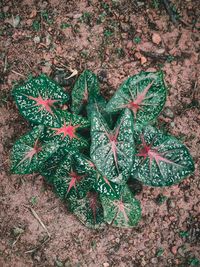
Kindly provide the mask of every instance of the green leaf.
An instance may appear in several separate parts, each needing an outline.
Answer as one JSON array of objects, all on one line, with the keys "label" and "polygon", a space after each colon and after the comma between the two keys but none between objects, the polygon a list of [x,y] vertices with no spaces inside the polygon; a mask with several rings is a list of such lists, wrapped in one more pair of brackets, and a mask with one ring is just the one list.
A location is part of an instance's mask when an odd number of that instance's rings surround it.
[{"label": "green leaf", "polygon": [[115,199],[120,197],[122,191],[124,186],[114,183],[110,181],[104,176],[101,175],[97,173],[96,177],[95,190],[100,193],[100,195],[109,197],[111,199]]},{"label": "green leaf", "polygon": [[168,186],[179,182],[194,171],[194,164],[190,154],[186,146],[179,142],[175,137],[168,135],[163,134],[162,132],[156,129],[151,126],[147,126],[143,131],[141,135],[136,154],[135,161],[132,168],[131,175],[134,178],[139,180],[147,185],[154,186]]},{"label": "green leaf", "polygon": [[51,123],[55,118],[55,110],[58,105],[64,104],[69,100],[69,96],[62,89],[58,84],[51,80],[43,74],[36,78],[32,78],[25,83],[24,85],[14,88],[13,93],[14,98],[16,102],[20,112],[25,118],[33,123],[38,124],[42,124]]},{"label": "green leaf", "polygon": [[93,175],[96,175],[96,167],[89,157],[88,157],[83,154],[79,153],[74,153],[76,154],[73,154],[74,163],[77,168],[77,170],[81,170],[82,172],[89,173]]},{"label": "green leaf", "polygon": [[91,116],[93,111],[95,111],[100,112],[105,119],[108,124],[108,125],[112,126],[112,119],[111,114],[109,114],[106,110],[107,102],[101,95],[95,98],[90,99],[87,106],[87,116],[89,120],[91,120]]},{"label": "green leaf", "polygon": [[92,72],[88,70],[85,70],[79,77],[75,84],[73,89],[72,92],[72,111],[78,115],[86,103],[88,103],[89,99],[94,98],[95,98],[100,94],[99,91],[99,83],[95,74]]},{"label": "green leaf", "polygon": [[67,151],[75,149],[75,150],[89,146],[88,145],[88,143],[86,139],[81,136],[78,132],[82,129],[86,128],[90,125],[88,120],[78,115],[69,113],[70,112],[60,110],[56,110],[56,117],[50,122],[46,122],[45,124],[48,128],[48,130],[46,134],[49,141],[52,137],[56,137],[58,141],[62,142],[62,145],[63,149]]},{"label": "green leaf", "polygon": [[93,191],[88,191],[87,195],[83,198],[79,199],[73,196],[69,198],[68,202],[69,206],[69,210],[74,213],[81,222],[85,225],[90,228],[96,229],[101,227],[105,224],[104,223],[103,211],[100,199],[98,193],[97,193]]},{"label": "green leaf", "polygon": [[139,222],[141,215],[141,210],[139,201],[135,199],[128,188],[129,187],[125,187],[120,199],[113,199],[105,196],[101,197],[104,213],[104,219],[108,224],[112,224],[112,226],[118,227],[129,228],[134,227]]},{"label": "green leaf", "polygon": [[91,137],[92,139],[90,155],[92,160],[95,164],[99,172],[109,180],[116,183],[124,183],[128,178],[133,161],[133,155],[135,150],[133,136],[133,121],[132,114],[130,110],[126,109],[118,120],[114,129],[115,130],[110,130],[107,124],[99,112],[93,112],[92,116],[91,129]]},{"label": "green leaf", "polygon": [[[46,161],[44,163],[41,167],[39,171],[40,174],[45,177],[45,181],[50,184],[52,185],[53,183],[53,178],[56,173],[57,169],[59,169],[61,164],[62,167],[62,163],[66,158],[71,159],[72,155],[76,152],[70,150],[66,152],[62,147],[60,148]],[[70,168],[69,169],[70,171]]]},{"label": "green leaf", "polygon": [[14,144],[11,155],[11,170],[13,173],[20,174],[27,174],[32,173],[36,171],[38,171],[42,164],[57,151],[61,143],[54,139],[50,140],[52,141],[44,142],[43,138],[44,126],[39,125],[41,126],[35,126],[32,131],[27,134],[23,136]]},{"label": "green leaf", "polygon": [[146,72],[142,72],[129,78],[121,85],[119,89],[111,99],[108,103],[107,108],[107,112],[115,113],[125,108],[128,108],[133,111],[135,122],[144,123],[148,122],[152,120],[158,116],[162,109],[165,103],[166,99],[166,90],[165,85],[163,80],[163,76],[162,72],[152,72],[154,73]]},{"label": "green leaf", "polygon": [[53,176],[47,178],[54,187],[56,194],[63,199],[71,197],[73,195],[77,197],[77,198],[81,198],[85,197],[88,191],[93,189],[95,181],[96,175],[95,171],[90,167],[87,159],[83,157],[78,159],[78,156],[70,152],[59,164],[55,170],[54,168],[54,172]]}]

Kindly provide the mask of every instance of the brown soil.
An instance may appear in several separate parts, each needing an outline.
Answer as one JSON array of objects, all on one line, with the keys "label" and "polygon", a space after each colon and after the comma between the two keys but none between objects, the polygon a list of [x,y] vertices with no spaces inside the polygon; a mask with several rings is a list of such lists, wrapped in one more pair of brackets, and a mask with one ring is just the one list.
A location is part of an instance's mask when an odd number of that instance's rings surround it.
[{"label": "brown soil", "polygon": [[[200,22],[199,1],[191,0],[174,1],[180,15],[177,25],[173,24],[160,1],[133,1],[129,0],[101,1],[94,0],[76,1],[55,0],[41,1],[36,0],[12,1],[0,0],[0,8],[0,126],[0,170],[0,266],[6,267],[59,266],[85,266],[89,267],[108,266],[130,267],[151,266],[165,267],[176,266],[198,266],[200,252],[199,241],[200,222],[198,217],[200,192],[199,168],[200,148],[200,113],[199,72]],[[13,144],[29,127],[18,111],[11,97],[11,88],[17,83],[27,79],[30,74],[35,75],[44,72],[58,80],[68,90],[74,81],[73,77],[67,82],[62,78],[71,75],[70,67],[80,72],[87,68],[98,74],[104,95],[110,97],[126,77],[137,73],[142,70],[163,70],[168,88],[168,97],[166,106],[160,117],[160,125],[182,140],[190,150],[195,162],[196,172],[178,185],[166,188],[153,188],[144,186],[142,192],[136,196],[142,202],[143,216],[139,226],[131,230],[117,229],[108,226],[103,230],[93,231],[84,227],[73,215],[69,214],[62,202],[56,198],[41,176],[33,175],[25,176],[11,175],[9,169],[9,153]],[[31,205],[51,234],[51,239],[45,243],[46,232],[27,206]],[[156,200],[160,194],[166,196],[167,200],[159,206]],[[58,68],[63,68],[63,74],[58,73]]]}]

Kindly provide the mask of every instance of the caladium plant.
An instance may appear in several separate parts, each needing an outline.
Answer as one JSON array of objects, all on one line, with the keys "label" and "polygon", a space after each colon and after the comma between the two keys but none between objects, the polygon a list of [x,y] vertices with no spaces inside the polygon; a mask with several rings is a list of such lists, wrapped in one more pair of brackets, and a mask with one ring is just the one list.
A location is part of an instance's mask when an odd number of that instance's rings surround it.
[{"label": "caladium plant", "polygon": [[35,172],[41,174],[59,197],[67,204],[69,211],[75,214],[80,221],[87,226],[95,229],[110,224],[116,227],[130,228],[138,224],[141,216],[141,209],[140,204],[131,191],[130,183],[131,179],[136,179],[148,186],[168,186],[179,182],[194,171],[194,164],[187,147],[174,137],[155,128],[153,124],[165,104],[166,96],[166,91],[162,72],[142,72],[126,80],[108,103],[100,93],[99,83],[95,74],[86,69],[79,77],[75,83],[72,91],[71,104],[69,95],[56,83],[43,74],[38,77],[28,80],[23,86],[19,86],[13,89],[13,95],[20,112],[30,123],[32,130],[27,134],[23,136],[14,144],[11,155],[11,169],[14,174],[29,174]]}]

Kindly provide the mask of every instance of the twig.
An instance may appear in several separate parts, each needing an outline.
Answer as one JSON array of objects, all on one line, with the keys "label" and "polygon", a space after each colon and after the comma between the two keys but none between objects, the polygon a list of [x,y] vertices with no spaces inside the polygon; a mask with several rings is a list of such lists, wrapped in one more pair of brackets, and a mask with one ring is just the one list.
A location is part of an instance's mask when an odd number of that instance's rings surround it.
[{"label": "twig", "polygon": [[170,56],[172,60],[176,60],[180,61],[184,58],[190,58],[191,56],[191,54],[186,52],[182,52],[181,55],[173,56],[169,54],[161,54],[153,52],[140,50],[141,54],[142,54],[147,57],[149,57],[153,59],[158,61],[161,60],[165,61],[166,60],[170,60]]},{"label": "twig", "polygon": [[0,167],[2,167],[5,163],[9,161],[9,159],[6,159],[5,161],[0,164]]},{"label": "twig", "polygon": [[36,212],[33,208],[29,206],[24,206],[27,208],[31,211],[33,215],[38,221],[41,225],[48,235],[49,239],[51,236],[48,230],[44,224],[41,220],[37,213]]},{"label": "twig", "polygon": [[48,238],[44,239],[44,241],[37,246],[30,250],[25,251],[25,255],[26,254],[32,253],[38,250],[48,242],[50,241],[50,237],[46,237]]},{"label": "twig", "polygon": [[12,244],[12,248],[13,248],[15,244],[16,244],[19,239],[21,235],[22,234],[19,234],[16,239]]},{"label": "twig", "polygon": [[75,68],[74,70],[70,68],[69,69],[72,73],[69,77],[65,78],[67,80],[77,75],[78,73],[78,72]]},{"label": "twig", "polygon": [[29,209],[34,217],[36,218],[47,234],[48,235],[44,240],[44,241],[37,246],[30,250],[24,252],[26,253],[26,254],[35,252],[37,250],[43,246],[45,244],[51,239],[51,236],[48,230],[40,218],[36,212],[32,207],[28,206],[25,205],[25,207]]},{"label": "twig", "polygon": [[167,60],[169,56],[169,55],[164,54],[160,54],[153,52],[146,51],[140,50],[141,54],[145,55],[144,56],[152,58],[156,60]]},{"label": "twig", "polygon": [[7,69],[7,56],[5,56],[4,64],[4,68],[3,72],[5,73]]},{"label": "twig", "polygon": [[13,70],[10,71],[13,72],[15,74],[20,76],[24,78],[26,76],[22,74]]}]

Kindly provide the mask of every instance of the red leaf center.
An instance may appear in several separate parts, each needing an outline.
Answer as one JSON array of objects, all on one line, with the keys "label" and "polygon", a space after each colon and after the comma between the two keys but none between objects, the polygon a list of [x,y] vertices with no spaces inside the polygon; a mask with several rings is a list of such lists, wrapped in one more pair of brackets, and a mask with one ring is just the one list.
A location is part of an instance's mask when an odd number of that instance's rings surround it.
[{"label": "red leaf center", "polygon": [[125,206],[122,200],[118,200],[120,201],[115,201],[114,204],[118,209],[117,214],[122,213],[126,222],[128,222],[129,219],[128,218],[125,208]]},{"label": "red leaf center", "polygon": [[167,151],[163,152],[162,153],[158,151],[158,149],[159,147],[152,149],[152,143],[151,145],[147,145],[145,141],[143,136],[141,136],[142,143],[142,147],[138,154],[135,156],[140,156],[144,157],[144,161],[147,157],[149,157],[150,171],[151,169],[152,161],[155,160],[159,168],[160,168],[160,161],[171,164],[179,166],[176,163],[166,158],[164,155]]},{"label": "red leaf center", "polygon": [[136,97],[133,96],[131,91],[129,90],[130,91],[131,99],[128,103],[122,106],[122,108],[128,108],[132,110],[134,114],[135,120],[136,118],[136,116],[139,109],[142,109],[142,106],[148,106],[152,104],[150,104],[144,103],[144,101],[150,98],[151,98],[151,96],[147,97],[147,95],[150,89],[154,82],[153,80],[152,82],[148,84],[144,90],[136,95]]},{"label": "red leaf center", "polygon": [[70,180],[69,186],[67,192],[68,194],[73,187],[76,189],[76,183],[83,179],[84,176],[82,174],[82,176],[77,174],[76,172],[72,171],[71,171],[69,175],[71,178],[71,182]]},{"label": "red leaf center", "polygon": [[39,93],[39,97],[26,96],[30,99],[36,102],[37,103],[33,106],[41,106],[39,110],[45,109],[48,112],[53,115],[52,107],[55,105],[53,104],[57,102],[60,100],[44,99],[42,98],[40,94]]},{"label": "red leaf center", "polygon": [[67,125],[66,126],[66,122],[64,122],[63,126],[59,128],[52,128],[52,130],[56,131],[55,135],[58,135],[63,134],[63,138],[62,136],[63,140],[66,136],[69,136],[70,140],[73,138],[77,138],[77,137],[75,133],[76,133],[76,129],[81,125],[72,126],[71,124]]},{"label": "red leaf center", "polygon": [[19,165],[25,161],[25,160],[29,160],[29,164],[30,163],[34,155],[38,153],[42,150],[42,147],[38,145],[38,140],[39,142],[38,138],[35,142],[34,147],[29,150],[25,155],[23,159],[20,161],[18,165]]}]

